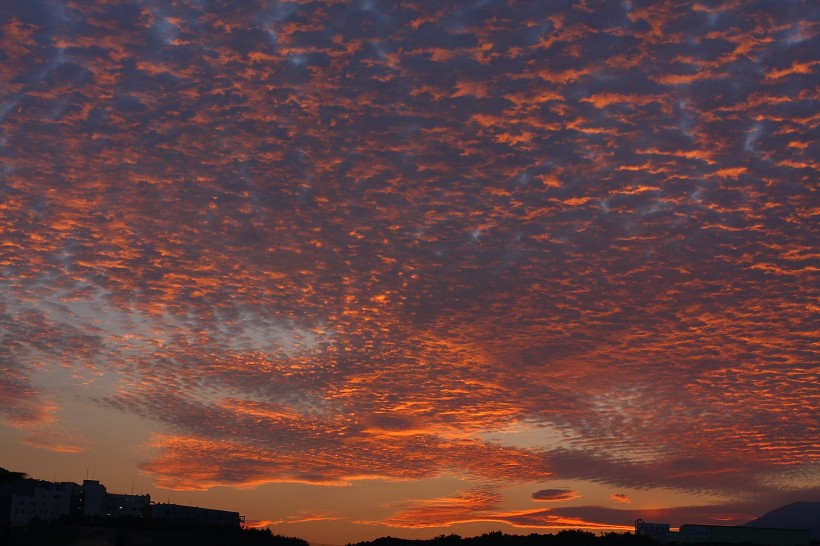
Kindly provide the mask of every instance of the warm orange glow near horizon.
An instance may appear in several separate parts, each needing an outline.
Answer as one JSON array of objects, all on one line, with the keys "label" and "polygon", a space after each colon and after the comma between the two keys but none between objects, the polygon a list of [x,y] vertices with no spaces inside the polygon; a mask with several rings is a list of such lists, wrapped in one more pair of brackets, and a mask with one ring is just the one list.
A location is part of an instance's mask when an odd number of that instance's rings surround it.
[{"label": "warm orange glow near horizon", "polygon": [[475,1],[436,6],[418,2],[202,2],[30,0],[0,9],[0,352],[0,466],[46,479],[80,480],[92,471],[114,491],[137,485],[156,496],[233,509],[276,532],[334,545],[393,533],[422,538],[456,530],[630,529],[635,519],[743,522],[783,503],[820,498],[820,408],[818,240],[818,12],[810,2]]}]

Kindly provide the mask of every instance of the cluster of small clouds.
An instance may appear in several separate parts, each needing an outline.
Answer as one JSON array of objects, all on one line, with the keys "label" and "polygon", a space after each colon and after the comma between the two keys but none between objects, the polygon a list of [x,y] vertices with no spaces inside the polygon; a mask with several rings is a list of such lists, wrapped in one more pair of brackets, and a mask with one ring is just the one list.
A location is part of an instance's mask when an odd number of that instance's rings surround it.
[{"label": "cluster of small clouds", "polygon": [[[157,423],[156,458],[142,465],[163,487],[194,489],[284,481],[337,484],[366,477],[406,480],[459,471],[483,480],[538,481],[552,477],[592,479],[618,487],[671,487],[695,491],[763,493],[779,469],[809,468],[819,460],[816,239],[818,14],[809,4],[656,2],[638,9],[621,2],[465,2],[432,10],[427,4],[295,3],[160,3],[112,1],[54,6],[45,0],[13,4],[0,15],[0,124],[0,343],[0,420],[27,433],[28,444],[70,452],[90,447],[57,434],[60,397],[33,382],[37,369],[53,366],[72,371],[69,392]],[[581,517],[554,509],[508,513],[485,491],[408,507],[390,521],[398,526],[483,519],[533,526],[558,526]],[[561,444],[522,449],[480,438],[517,422],[558,428],[568,438]],[[553,489],[534,492],[534,501],[573,501],[576,491]],[[112,389],[100,377],[117,376]]]},{"label": "cluster of small clouds", "polygon": [[[381,523],[400,528],[441,527],[462,523],[481,522],[505,523],[514,527],[535,528],[582,528],[599,529],[604,527],[619,528],[619,524],[607,524],[556,513],[548,509],[524,510],[504,510],[502,506],[503,498],[492,487],[459,492],[456,496],[414,502],[402,508],[391,518]],[[377,523],[364,521],[363,523]]]}]

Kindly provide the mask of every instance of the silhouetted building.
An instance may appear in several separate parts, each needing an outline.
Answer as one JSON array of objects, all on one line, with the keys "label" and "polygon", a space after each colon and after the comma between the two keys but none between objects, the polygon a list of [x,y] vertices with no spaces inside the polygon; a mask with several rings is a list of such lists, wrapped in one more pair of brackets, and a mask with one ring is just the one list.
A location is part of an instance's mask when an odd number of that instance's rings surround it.
[{"label": "silhouetted building", "polygon": [[773,546],[808,546],[810,542],[809,531],[805,530],[767,528],[757,527],[741,527],[685,524],[680,527],[679,538],[681,543],[689,544],[702,543],[733,544],[755,544]]},{"label": "silhouetted building", "polygon": [[666,523],[654,523],[646,522],[641,519],[635,520],[635,534],[640,535],[647,536],[660,543],[666,544],[670,542],[672,535],[670,528],[670,524]]},{"label": "silhouetted building", "polygon": [[151,518],[154,520],[166,520],[199,523],[205,525],[210,525],[230,527],[240,527],[241,518],[238,512],[234,512],[166,503],[158,503],[151,506]]},{"label": "silhouetted building", "polygon": [[24,480],[11,493],[9,507],[9,523],[13,526],[25,525],[36,519],[43,521],[52,521],[70,512],[72,496],[75,484],[71,483],[59,483],[43,482],[35,480]]},{"label": "silhouetted building", "polygon": [[227,527],[239,527],[245,519],[236,512],[163,503],[152,504],[150,494],[136,495],[108,493],[104,485],[96,480],[84,480],[82,485],[68,482],[55,483],[21,477],[0,482],[0,527],[27,525],[36,519],[43,521],[53,521],[61,516],[71,514],[80,516],[149,518],[155,520],[166,520]]},{"label": "silhouetted building", "polygon": [[141,495],[117,494],[108,493],[106,496],[105,515],[113,517],[125,517],[144,518],[149,516],[151,503],[149,494]]},{"label": "silhouetted building", "polygon": [[105,515],[105,505],[107,492],[105,487],[98,480],[84,480],[82,485],[79,489],[79,503],[75,503],[75,507],[79,514],[90,516]]},{"label": "silhouetted building", "polygon": [[81,486],[70,482],[62,482],[56,483],[30,479],[22,479],[10,484],[5,484],[0,492],[0,522],[13,526],[27,525],[36,519],[42,521],[51,521],[65,515],[103,516],[118,517],[124,516],[147,517],[150,509],[150,495],[140,495],[109,494],[100,482],[93,480],[85,480]]}]

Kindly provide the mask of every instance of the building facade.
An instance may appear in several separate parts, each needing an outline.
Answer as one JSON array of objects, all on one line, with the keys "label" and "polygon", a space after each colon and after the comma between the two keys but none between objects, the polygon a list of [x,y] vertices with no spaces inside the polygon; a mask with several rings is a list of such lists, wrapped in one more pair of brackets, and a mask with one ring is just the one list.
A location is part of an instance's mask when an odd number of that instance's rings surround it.
[{"label": "building facade", "polygon": [[641,519],[635,520],[635,534],[640,535],[647,536],[660,543],[665,544],[670,543],[672,536],[670,524],[666,523],[656,523],[646,522]]},{"label": "building facade", "polygon": [[166,503],[159,503],[151,505],[151,518],[154,520],[168,520],[202,524],[203,525],[209,525],[231,527],[239,527],[242,519],[238,512],[235,512],[181,505]]},{"label": "building facade", "polygon": [[106,495],[105,510],[105,515],[111,517],[121,517],[146,518],[150,516],[151,503],[149,494],[141,495],[117,494],[109,493]]},{"label": "building facade", "polygon": [[207,526],[240,527],[245,519],[237,512],[164,503],[153,504],[149,494],[136,495],[108,493],[104,485],[95,480],[84,480],[82,485],[68,482],[56,483],[26,478],[20,478],[0,484],[0,527],[28,525],[34,521],[52,522],[63,516],[112,517],[125,517],[184,522]]},{"label": "building facade", "polygon": [[84,480],[82,486],[77,488],[77,494],[75,498],[75,513],[90,516],[95,516],[104,515],[107,492],[105,486],[96,480]]},{"label": "building facade", "polygon": [[804,530],[749,527],[742,527],[685,524],[680,527],[679,538],[680,542],[686,544],[708,543],[739,544],[754,544],[772,546],[808,546],[810,543],[809,530]]},{"label": "building facade", "polygon": [[70,512],[73,492],[76,484],[68,483],[33,482],[22,486],[15,492],[11,493],[8,522],[13,526],[24,525],[36,520],[43,521],[52,521]]},{"label": "building facade", "polygon": [[7,484],[0,493],[0,505],[5,513],[0,514],[0,522],[13,526],[21,526],[29,524],[35,520],[49,522],[68,515],[114,517],[130,516],[135,517],[148,517],[151,505],[150,495],[129,495],[108,493],[103,485],[94,480],[85,480],[81,486],[70,482],[57,483],[28,479],[21,479],[12,484]]}]

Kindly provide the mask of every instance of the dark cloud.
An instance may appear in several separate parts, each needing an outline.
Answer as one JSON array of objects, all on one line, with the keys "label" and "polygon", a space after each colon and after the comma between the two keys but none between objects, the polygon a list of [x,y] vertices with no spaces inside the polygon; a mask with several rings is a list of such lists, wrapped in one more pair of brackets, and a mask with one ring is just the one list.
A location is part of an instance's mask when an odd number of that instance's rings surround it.
[{"label": "dark cloud", "polygon": [[545,489],[537,491],[532,494],[532,499],[539,501],[547,501],[562,502],[576,499],[581,496],[577,491],[566,489]]}]

